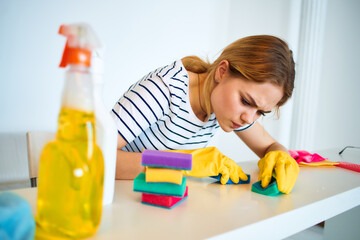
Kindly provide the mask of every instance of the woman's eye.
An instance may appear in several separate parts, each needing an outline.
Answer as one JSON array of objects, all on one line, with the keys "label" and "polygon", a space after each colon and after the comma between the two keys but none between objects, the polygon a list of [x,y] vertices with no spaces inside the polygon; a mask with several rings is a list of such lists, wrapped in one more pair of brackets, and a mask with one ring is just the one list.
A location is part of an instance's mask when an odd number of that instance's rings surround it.
[{"label": "woman's eye", "polygon": [[241,100],[244,105],[250,106],[250,104],[246,99],[242,97]]},{"label": "woman's eye", "polygon": [[260,111],[258,111],[258,114],[264,116],[265,116],[265,113]]},{"label": "woman's eye", "polygon": [[[241,97],[241,102],[246,106],[252,106],[245,98]],[[260,115],[265,116],[265,113],[261,111],[258,111],[257,114]]]}]

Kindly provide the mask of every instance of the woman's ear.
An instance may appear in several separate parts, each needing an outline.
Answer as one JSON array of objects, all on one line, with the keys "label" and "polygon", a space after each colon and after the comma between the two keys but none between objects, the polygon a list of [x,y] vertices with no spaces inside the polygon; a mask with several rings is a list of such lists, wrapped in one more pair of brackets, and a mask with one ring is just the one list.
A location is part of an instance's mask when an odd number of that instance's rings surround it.
[{"label": "woman's ear", "polygon": [[215,74],[215,79],[214,79],[216,83],[218,83],[222,81],[227,74],[229,69],[229,62],[226,60],[222,60],[217,67]]}]

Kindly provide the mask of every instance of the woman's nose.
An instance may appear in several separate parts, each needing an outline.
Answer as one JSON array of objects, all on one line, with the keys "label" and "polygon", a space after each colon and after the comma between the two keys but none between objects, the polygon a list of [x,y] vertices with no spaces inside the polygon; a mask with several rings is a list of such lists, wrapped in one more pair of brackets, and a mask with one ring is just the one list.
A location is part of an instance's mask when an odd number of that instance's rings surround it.
[{"label": "woman's nose", "polygon": [[254,122],[256,119],[255,120],[256,114],[256,109],[252,110],[248,110],[244,112],[240,115],[240,120],[241,118],[242,123],[250,124]]}]

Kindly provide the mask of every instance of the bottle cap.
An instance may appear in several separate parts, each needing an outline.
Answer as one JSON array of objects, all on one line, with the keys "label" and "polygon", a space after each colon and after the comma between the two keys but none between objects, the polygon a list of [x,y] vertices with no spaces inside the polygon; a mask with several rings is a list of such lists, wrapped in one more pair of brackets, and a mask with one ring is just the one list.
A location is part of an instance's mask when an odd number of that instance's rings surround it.
[{"label": "bottle cap", "polygon": [[94,32],[90,26],[86,24],[75,24],[65,25],[65,24],[60,26],[59,30],[59,34],[63,35],[63,36],[67,37],[67,40],[62,59],[59,67],[65,67],[69,64],[83,65],[87,67],[91,67],[91,53],[94,49],[102,47]]}]

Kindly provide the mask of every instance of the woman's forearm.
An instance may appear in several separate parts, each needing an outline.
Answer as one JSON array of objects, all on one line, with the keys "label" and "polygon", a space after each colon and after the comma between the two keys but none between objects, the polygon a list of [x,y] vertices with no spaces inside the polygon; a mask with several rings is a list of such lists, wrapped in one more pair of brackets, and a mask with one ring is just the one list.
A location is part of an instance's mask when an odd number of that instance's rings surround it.
[{"label": "woman's forearm", "polygon": [[116,179],[124,179],[122,180],[129,179],[133,179],[140,173],[145,171],[145,166],[144,168],[141,164],[141,153],[129,152],[124,151],[120,150],[117,150],[117,154],[116,173]]}]

